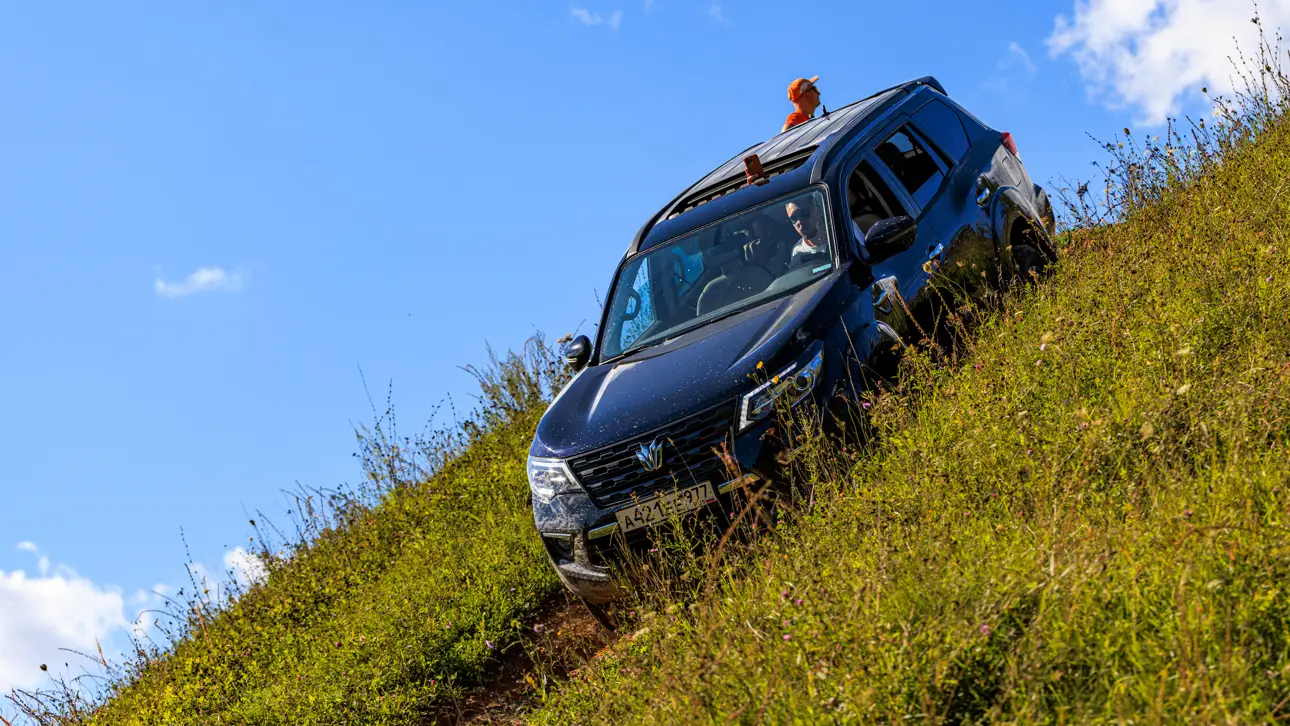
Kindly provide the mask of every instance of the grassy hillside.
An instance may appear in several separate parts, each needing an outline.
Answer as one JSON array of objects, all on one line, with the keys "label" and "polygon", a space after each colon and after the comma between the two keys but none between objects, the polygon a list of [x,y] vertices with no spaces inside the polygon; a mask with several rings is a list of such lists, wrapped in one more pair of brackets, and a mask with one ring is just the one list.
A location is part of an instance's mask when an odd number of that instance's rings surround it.
[{"label": "grassy hillside", "polygon": [[[571,678],[541,685],[533,723],[1100,722],[1260,722],[1290,715],[1290,276],[1282,265],[1290,245],[1290,130],[1279,108],[1254,98],[1207,144],[1149,143],[1141,153],[1109,145],[1122,186],[1109,197],[1116,225],[1082,225],[1066,239],[1063,262],[1050,280],[990,302],[953,362],[923,346],[907,355],[901,385],[866,402],[877,435],[868,451],[835,450],[815,442],[800,471],[815,496],[770,533],[739,545],[734,539],[700,553],[668,548],[632,572],[645,594],[623,608],[628,634]],[[417,459],[414,443],[373,432],[363,453],[375,494],[341,500],[270,567],[270,578],[230,603],[198,596],[181,612],[177,644],[114,671],[101,706],[66,693],[20,698],[38,722],[113,724],[411,724],[431,721],[470,686],[487,681],[520,629],[559,588],[533,535],[523,462],[534,425],[559,372],[547,349],[538,346],[483,375],[485,406],[459,437]]]},{"label": "grassy hillside", "polygon": [[540,724],[640,723],[1033,722],[1243,723],[1272,721],[1290,716],[1290,275],[1284,264],[1290,241],[1290,126],[1265,107],[1248,110],[1240,128],[1227,128],[1219,156],[1173,165],[1176,146],[1135,154],[1110,146],[1133,186],[1118,190],[1126,213],[1119,224],[1075,232],[1057,275],[1030,294],[1015,296],[976,330],[961,366],[933,369],[925,353],[907,360],[906,383],[873,406],[880,444],[840,477],[820,478],[815,502],[797,522],[718,563],[701,558],[647,579],[661,595],[642,598],[635,634],[577,679],[551,694],[532,720]]},{"label": "grassy hillside", "polygon": [[[46,723],[166,724],[409,724],[429,716],[479,680],[494,659],[517,639],[517,621],[530,617],[558,586],[532,528],[524,461],[543,399],[560,375],[548,351],[538,343],[525,358],[511,357],[483,374],[485,407],[450,448],[464,451],[431,477],[422,476],[426,459],[416,457],[415,442],[390,438],[378,430],[365,439],[363,453],[377,503],[366,507],[355,497],[340,498],[326,526],[301,540],[290,558],[272,562],[270,579],[220,610],[206,597],[192,598],[181,612],[183,633],[173,650],[139,655],[141,660],[115,672],[107,703],[93,712],[85,702],[49,694],[21,699],[31,715]],[[442,440],[427,453],[432,464],[450,454]]]}]

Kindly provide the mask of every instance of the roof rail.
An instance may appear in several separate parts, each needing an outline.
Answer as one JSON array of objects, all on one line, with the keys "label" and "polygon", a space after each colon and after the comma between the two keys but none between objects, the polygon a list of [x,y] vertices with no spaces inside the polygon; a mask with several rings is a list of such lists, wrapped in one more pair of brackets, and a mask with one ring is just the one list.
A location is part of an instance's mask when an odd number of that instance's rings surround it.
[{"label": "roof rail", "polygon": [[[743,186],[744,178],[740,175],[726,180],[720,181],[705,189],[695,190],[699,182],[696,182],[676,196],[645,223],[638,231],[630,248],[638,248],[655,225],[662,220],[674,217],[707,201],[737,190]],[[928,75],[883,89],[853,103],[858,103],[899,89],[911,93],[919,86],[927,86],[948,97],[948,94],[943,85],[933,76]],[[813,146],[804,150],[804,154],[792,154],[766,166],[768,176],[790,170],[805,161],[819,147]],[[753,144],[732,159],[746,154],[761,144]],[[684,208],[676,213],[671,213],[678,205]]]},{"label": "roof rail", "polygon": [[893,90],[902,89],[912,92],[918,86],[926,86],[934,89],[943,95],[949,96],[942,84],[934,77],[929,75],[901,83],[882,90],[872,94],[865,99],[872,98],[884,94]]}]

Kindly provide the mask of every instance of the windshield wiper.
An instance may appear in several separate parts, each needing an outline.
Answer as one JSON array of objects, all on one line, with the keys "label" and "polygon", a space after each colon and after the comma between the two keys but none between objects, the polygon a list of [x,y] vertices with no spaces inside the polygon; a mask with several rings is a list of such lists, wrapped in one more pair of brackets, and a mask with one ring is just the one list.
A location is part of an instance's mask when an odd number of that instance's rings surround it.
[{"label": "windshield wiper", "polygon": [[663,338],[658,340],[631,348],[615,356],[600,361],[600,364],[610,363],[636,353],[665,343],[673,338]]}]

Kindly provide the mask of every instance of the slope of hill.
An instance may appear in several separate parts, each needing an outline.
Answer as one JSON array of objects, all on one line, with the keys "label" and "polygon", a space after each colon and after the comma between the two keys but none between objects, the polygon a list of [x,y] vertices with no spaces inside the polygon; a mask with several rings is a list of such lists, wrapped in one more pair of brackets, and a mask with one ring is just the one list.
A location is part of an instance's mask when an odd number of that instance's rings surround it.
[{"label": "slope of hill", "polygon": [[[1283,263],[1290,243],[1290,130],[1278,106],[1253,97],[1211,145],[1149,144],[1145,157],[1110,147],[1122,173],[1117,224],[1076,229],[1066,241],[1064,260],[1051,280],[991,302],[954,365],[936,364],[927,347],[909,352],[901,386],[865,402],[878,435],[869,451],[831,450],[817,442],[801,473],[814,483],[814,497],[768,535],[701,551],[669,548],[629,574],[648,586],[623,612],[629,634],[567,680],[529,679],[540,706],[527,715],[535,724],[924,721],[1271,721],[1290,713],[1290,281]],[[472,685],[486,682],[523,627],[558,590],[529,519],[523,458],[537,417],[561,375],[546,348],[536,347],[482,377],[488,404],[450,455],[408,477],[406,442],[368,438],[367,467],[382,495],[366,504],[352,499],[271,567],[268,580],[219,608],[192,600],[175,645],[116,671],[101,705],[51,693],[22,699],[33,719],[47,723],[404,724],[431,721]]]},{"label": "slope of hill", "polygon": [[[524,461],[542,401],[563,375],[546,347],[536,340],[522,356],[510,356],[482,374],[484,407],[451,448],[461,454],[446,458],[442,439],[429,453],[432,460],[448,461],[432,476],[416,476],[426,465],[414,455],[415,442],[391,438],[377,430],[365,438],[363,453],[369,480],[379,495],[370,507],[354,496],[340,498],[331,517],[318,514],[304,524],[324,523],[298,543],[289,559],[270,560],[269,579],[222,608],[205,593],[189,594],[177,644],[166,652],[139,653],[139,661],[113,671],[106,703],[96,710],[72,692],[19,695],[30,717],[39,722],[124,724],[359,723],[416,723],[462,695],[518,637],[518,622],[533,616],[559,586],[533,533]],[[327,509],[326,502],[310,502],[315,512]]]},{"label": "slope of hill", "polygon": [[1176,145],[1132,156],[1112,145],[1131,183],[1121,199],[1132,206],[1118,224],[1074,233],[1059,272],[1032,294],[1013,297],[971,336],[962,366],[936,369],[913,357],[901,392],[878,399],[873,410],[881,444],[842,476],[819,479],[814,503],[794,525],[713,566],[706,558],[680,563],[634,606],[642,615],[636,636],[548,698],[535,723],[1096,722],[1243,723],[1272,721],[1290,715],[1290,275],[1284,263],[1290,242],[1290,127],[1274,107],[1252,108],[1227,131],[1221,154],[1183,169],[1170,164]]}]

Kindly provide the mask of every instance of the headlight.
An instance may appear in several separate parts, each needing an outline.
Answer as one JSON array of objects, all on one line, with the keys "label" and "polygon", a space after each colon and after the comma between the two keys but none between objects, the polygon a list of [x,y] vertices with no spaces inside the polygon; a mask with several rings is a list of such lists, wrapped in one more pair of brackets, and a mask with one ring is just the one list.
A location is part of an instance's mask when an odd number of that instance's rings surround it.
[{"label": "headlight", "polygon": [[809,394],[819,379],[822,367],[823,353],[823,346],[817,342],[817,350],[807,363],[799,367],[798,363],[791,364],[766,382],[742,397],[740,404],[740,420],[739,427],[741,431],[756,422],[769,416],[777,405],[794,406]]},{"label": "headlight", "polygon": [[567,465],[562,459],[538,458],[529,456],[527,466],[528,481],[535,499],[545,502],[549,501],[556,495],[579,490],[577,482]]}]

